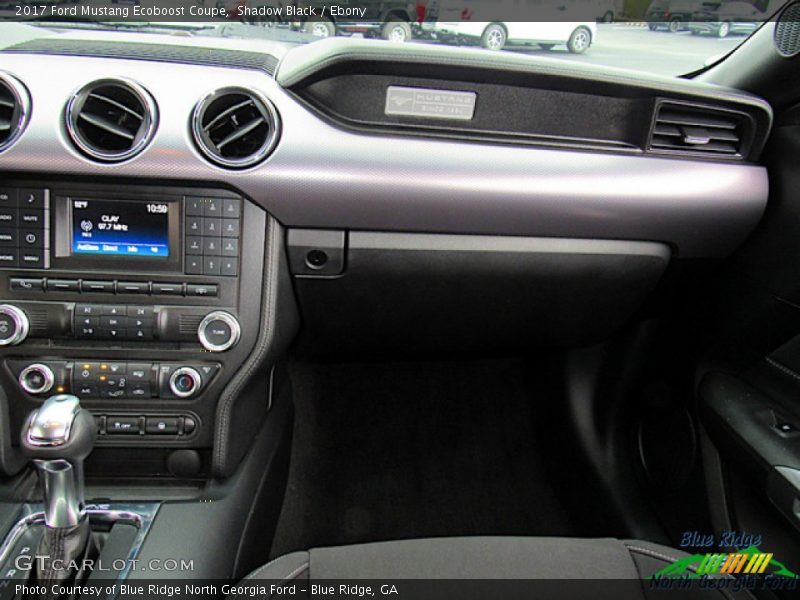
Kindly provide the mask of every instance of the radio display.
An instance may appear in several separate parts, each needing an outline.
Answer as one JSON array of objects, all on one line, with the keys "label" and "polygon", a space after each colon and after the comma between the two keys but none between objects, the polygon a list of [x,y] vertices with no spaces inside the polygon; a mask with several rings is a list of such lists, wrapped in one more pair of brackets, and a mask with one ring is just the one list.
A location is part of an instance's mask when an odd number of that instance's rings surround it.
[{"label": "radio display", "polygon": [[172,202],[148,201],[150,202],[117,200],[71,198],[70,206],[72,229],[71,250],[74,255],[88,254],[154,258],[168,258],[170,253],[169,240],[169,218],[171,210],[177,210],[177,204]]}]

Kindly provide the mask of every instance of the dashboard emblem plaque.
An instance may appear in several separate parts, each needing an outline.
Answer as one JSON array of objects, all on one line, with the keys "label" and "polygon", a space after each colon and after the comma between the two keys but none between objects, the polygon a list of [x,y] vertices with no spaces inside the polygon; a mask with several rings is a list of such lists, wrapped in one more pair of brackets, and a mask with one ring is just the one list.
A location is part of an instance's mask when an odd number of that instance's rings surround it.
[{"label": "dashboard emblem plaque", "polygon": [[387,90],[385,108],[385,114],[391,116],[409,116],[421,118],[431,118],[455,120],[471,120],[474,116],[477,94],[473,92],[394,86],[389,86]]}]

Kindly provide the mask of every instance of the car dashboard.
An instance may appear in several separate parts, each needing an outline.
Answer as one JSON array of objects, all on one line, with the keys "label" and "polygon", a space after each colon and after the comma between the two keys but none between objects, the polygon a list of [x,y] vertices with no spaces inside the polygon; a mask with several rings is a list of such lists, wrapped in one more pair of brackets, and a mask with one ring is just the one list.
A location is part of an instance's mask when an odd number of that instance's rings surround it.
[{"label": "car dashboard", "polygon": [[[2,51],[0,80],[17,106],[15,138],[0,151],[0,291],[0,371],[6,413],[0,467],[9,475],[21,467],[16,435],[26,415],[52,392],[73,392],[96,417],[99,437],[89,476],[201,481],[234,473],[271,405],[271,368],[289,353],[430,351],[544,346],[575,347],[605,339],[636,314],[675,261],[721,258],[733,252],[760,220],[768,195],[767,173],[757,161],[772,124],[768,103],[743,93],[698,83],[470,50],[430,47],[424,52],[379,42],[333,39],[268,54],[234,50],[190,50],[173,44],[60,39],[25,42]],[[120,236],[92,241],[98,223]]]}]

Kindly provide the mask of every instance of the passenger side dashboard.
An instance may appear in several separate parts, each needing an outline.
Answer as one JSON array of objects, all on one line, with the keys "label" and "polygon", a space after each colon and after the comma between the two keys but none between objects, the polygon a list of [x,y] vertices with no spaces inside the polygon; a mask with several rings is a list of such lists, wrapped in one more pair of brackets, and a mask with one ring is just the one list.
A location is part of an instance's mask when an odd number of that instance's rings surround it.
[{"label": "passenger side dashboard", "polygon": [[[148,460],[123,464],[131,475],[169,474],[170,457],[180,450],[196,452],[195,478],[230,475],[269,404],[269,370],[295,337],[298,301],[306,347],[315,352],[429,346],[438,350],[539,345],[585,345],[613,336],[655,288],[671,259],[725,257],[743,240],[759,220],[767,199],[767,175],[756,160],[771,127],[770,107],[756,97],[685,81],[658,79],[483,52],[430,47],[423,53],[378,42],[331,40],[289,50],[279,60],[227,52],[194,64],[186,51],[60,40],[53,55],[41,44],[3,51],[3,72],[16,87],[23,112],[18,134],[0,153],[0,230],[10,236],[0,251],[0,298],[30,321],[26,335],[0,349],[12,432],[50,390],[78,392],[96,415],[106,461],[122,456],[114,449],[135,447]],[[74,250],[82,224],[75,201],[105,206],[97,215],[168,205],[166,257],[85,260]],[[412,91],[436,113],[453,97],[472,105],[473,117],[456,119],[387,110],[390,87]],[[239,339],[225,349],[197,337],[205,318],[221,311],[235,321],[217,320],[221,336],[241,323]],[[199,375],[198,390],[183,399],[175,391],[179,369],[190,369]],[[33,365],[48,367],[54,379],[46,391],[24,390],[22,382],[48,380],[47,371],[23,373]],[[120,370],[139,381],[120,391]],[[9,457],[14,455],[15,439],[3,439]],[[21,463],[9,459],[3,466],[9,474]],[[8,308],[8,326],[19,327]],[[100,154],[84,145],[103,145]]]}]

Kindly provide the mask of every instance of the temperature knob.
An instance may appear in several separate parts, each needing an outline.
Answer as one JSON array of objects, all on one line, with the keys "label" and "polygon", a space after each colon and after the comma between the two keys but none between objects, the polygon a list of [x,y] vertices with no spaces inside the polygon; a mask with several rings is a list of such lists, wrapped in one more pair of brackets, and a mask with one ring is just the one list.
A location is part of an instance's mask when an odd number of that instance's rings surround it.
[{"label": "temperature knob", "polygon": [[37,363],[28,366],[21,371],[18,379],[19,383],[23,390],[29,394],[34,395],[46,393],[52,389],[55,379],[52,369],[46,365]]}]

